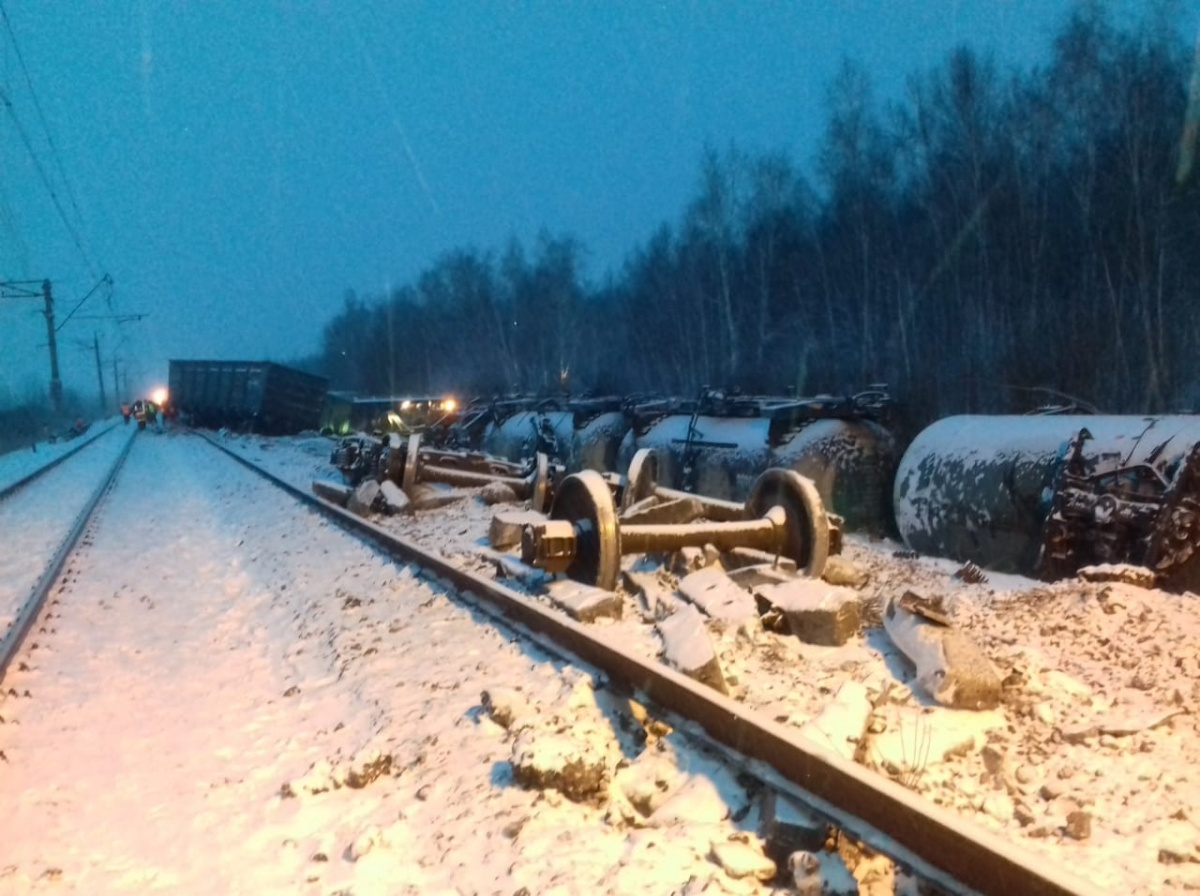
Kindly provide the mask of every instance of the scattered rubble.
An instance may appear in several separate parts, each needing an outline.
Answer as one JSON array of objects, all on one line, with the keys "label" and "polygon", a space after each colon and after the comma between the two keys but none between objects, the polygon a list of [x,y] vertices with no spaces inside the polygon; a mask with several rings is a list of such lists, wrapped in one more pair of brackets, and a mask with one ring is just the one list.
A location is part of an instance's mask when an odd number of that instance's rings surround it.
[{"label": "scattered rubble", "polygon": [[884,628],[892,640],[916,667],[916,681],[927,694],[943,705],[963,709],[991,709],[999,704],[1001,693],[1000,678],[993,665],[975,643],[961,630],[948,624],[942,612],[929,607],[921,608],[922,599],[910,591],[902,598],[889,600],[883,613]]},{"label": "scattered rubble", "polygon": [[858,633],[861,625],[860,597],[853,589],[829,584],[819,579],[795,578],[778,584],[766,585],[755,589],[754,596],[765,613],[771,609],[778,610],[786,621],[788,630],[803,641],[814,645],[837,646],[845,644]]},{"label": "scattered rubble", "polygon": [[662,640],[662,660],[685,675],[722,693],[729,693],[726,681],[700,611],[690,604],[682,604],[676,612],[656,622],[656,629]]}]

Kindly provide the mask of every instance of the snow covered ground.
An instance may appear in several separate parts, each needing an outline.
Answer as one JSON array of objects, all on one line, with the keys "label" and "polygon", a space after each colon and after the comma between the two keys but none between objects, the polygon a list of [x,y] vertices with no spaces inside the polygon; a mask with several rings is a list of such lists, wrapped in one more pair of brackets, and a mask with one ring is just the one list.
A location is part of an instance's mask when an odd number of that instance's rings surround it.
[{"label": "snow covered ground", "polygon": [[[79,515],[109,471],[132,433],[127,430],[110,430],[85,447],[79,454],[56,466],[0,503],[0,532],[4,532],[4,548],[0,552],[0,637],[4,636],[45,570],[45,563],[61,545]],[[50,461],[42,456],[40,464],[29,465],[27,459],[43,453],[19,452],[19,459],[5,454],[6,462],[0,466],[0,482],[15,482]],[[77,446],[66,442],[66,450]]]},{"label": "snow covered ground", "polygon": [[[520,893],[768,893],[755,879],[731,877],[754,858],[752,797],[715,762],[571,669],[481,619],[439,587],[374,553],[193,436],[141,433],[84,546],[4,683],[0,706],[0,893]],[[612,801],[570,802],[553,790],[525,789],[512,782],[514,749],[547,753],[565,741],[590,743],[613,768],[622,760],[648,780],[657,818],[635,826],[610,818]],[[516,694],[522,720],[502,727],[481,707],[483,691]]]},{"label": "snow covered ground", "polygon": [[[759,795],[670,728],[482,618],[439,586],[372,552],[191,435],[142,433],[77,562],[3,684],[0,706],[0,893],[558,893],[769,893],[773,885],[757,881]],[[965,585],[950,562],[894,555],[899,545],[850,538],[845,555],[869,580],[858,590],[866,604],[906,588],[949,598],[953,618],[981,645],[1006,679],[1003,705],[987,713],[940,709],[907,685],[911,674],[878,625],[841,647],[815,647],[751,624],[709,624],[732,696],[800,729],[854,685],[871,696],[868,732],[852,748],[866,764],[1086,878],[1099,894],[1180,892],[1200,886],[1199,745],[1193,708],[1200,689],[1194,596],[1074,580],[1050,586],[1004,575]],[[493,509],[470,497],[447,508],[383,521],[390,528],[477,569],[495,568],[479,556]],[[554,789],[525,789],[512,780],[517,757],[578,748],[584,743],[615,779],[597,798],[573,802]],[[327,439],[230,439],[228,443],[298,484],[333,476]],[[887,867],[851,861],[867,892],[916,891]],[[620,621],[598,621],[653,655],[658,643],[632,608]],[[824,856],[823,877],[835,892],[854,892],[841,857]],[[485,690],[517,718],[500,725],[484,705]]]},{"label": "snow covered ground", "polygon": [[[1078,875],[1103,894],[1182,892],[1200,887],[1200,745],[1195,708],[1200,697],[1200,607],[1194,594],[1178,595],[1117,582],[1098,583],[1072,579],[1049,585],[1016,576],[988,574],[986,582],[971,584],[956,577],[960,565],[935,558],[911,558],[895,543],[850,537],[844,555],[867,579],[858,592],[868,609],[909,589],[947,601],[953,620],[982,648],[1004,679],[1003,702],[997,710],[974,712],[937,707],[911,682],[912,672],[878,624],[840,648],[816,647],[754,627],[709,625],[733,696],[799,728],[819,714],[850,681],[865,685],[873,706],[864,742],[855,746],[862,762]],[[491,565],[479,557],[492,511],[474,499],[438,511],[385,520],[385,526],[481,570]],[[327,462],[330,443],[319,438],[272,441],[242,439],[233,444],[296,483],[337,476]],[[599,623],[619,627],[621,638],[652,653],[659,647],[634,611],[620,621]]]}]

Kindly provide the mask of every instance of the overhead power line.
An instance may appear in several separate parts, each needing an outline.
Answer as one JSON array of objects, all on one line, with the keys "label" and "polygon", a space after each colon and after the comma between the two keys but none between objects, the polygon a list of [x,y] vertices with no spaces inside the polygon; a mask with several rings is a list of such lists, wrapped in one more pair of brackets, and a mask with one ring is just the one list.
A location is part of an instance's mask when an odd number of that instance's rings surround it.
[{"label": "overhead power line", "polygon": [[[34,88],[33,83],[2,0],[0,0],[0,15],[10,38],[54,162],[70,203],[80,224],[84,221],[73,192],[54,139]],[[96,270],[83,246],[77,229],[68,218],[56,192],[40,161],[26,130],[18,117],[8,94],[0,88],[0,99],[7,107],[20,136],[36,167],[43,183],[50,194],[56,208],[90,274],[95,278]]]}]

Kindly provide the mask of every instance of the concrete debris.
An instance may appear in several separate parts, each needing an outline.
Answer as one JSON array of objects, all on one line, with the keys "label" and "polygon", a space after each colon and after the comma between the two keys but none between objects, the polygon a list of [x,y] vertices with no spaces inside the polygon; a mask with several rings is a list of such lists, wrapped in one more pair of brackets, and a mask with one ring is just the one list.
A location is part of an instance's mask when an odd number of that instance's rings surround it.
[{"label": "concrete debris", "polygon": [[751,878],[763,882],[772,880],[776,874],[776,863],[764,854],[760,845],[747,834],[741,832],[730,835],[727,839],[712,841],[711,846],[711,856],[730,878],[737,879]]},{"label": "concrete debris", "polygon": [[658,575],[633,571],[621,571],[621,582],[623,590],[632,596],[638,608],[642,621],[651,624],[674,613],[679,608],[679,600],[675,595],[674,590],[662,582]]},{"label": "concrete debris", "polygon": [[518,558],[511,555],[488,549],[479,549],[477,553],[480,558],[492,564],[495,569],[497,578],[514,580],[534,591],[541,591],[550,579],[549,575],[544,571],[525,564]]},{"label": "concrete debris", "polygon": [[724,693],[729,692],[716,654],[699,610],[690,604],[683,604],[675,613],[657,622],[656,627],[663,644],[662,658],[665,663],[691,678]]},{"label": "concrete debris", "polygon": [[412,508],[410,499],[396,483],[390,480],[385,480],[380,485],[380,490],[383,512],[388,515],[393,515],[410,512]]},{"label": "concrete debris", "polygon": [[1068,813],[1065,829],[1067,836],[1075,840],[1084,840],[1089,838],[1091,834],[1091,816],[1088,812],[1081,810],[1076,810]]},{"label": "concrete debris", "polygon": [[747,591],[753,591],[761,586],[778,584],[791,580],[796,576],[794,570],[789,572],[769,563],[746,565],[732,568],[724,563],[724,558],[728,558],[728,553],[723,555],[723,564],[731,581]]},{"label": "concrete debris", "polygon": [[819,579],[798,578],[776,585],[766,585],[755,589],[754,596],[763,613],[773,608],[781,612],[785,618],[791,633],[808,643],[826,646],[841,646],[858,633],[861,626],[861,606],[859,596],[853,589],[828,584]]},{"label": "concrete debris", "polygon": [[721,561],[726,570],[734,570],[749,566],[757,566],[772,567],[781,573],[788,573],[795,575],[797,571],[796,563],[789,558],[776,555],[772,553],[750,548],[735,548],[722,554]]},{"label": "concrete debris", "polygon": [[733,582],[719,564],[704,568],[689,574],[680,580],[678,590],[681,595],[711,618],[734,623],[757,617],[758,613],[755,601],[747,591]]},{"label": "concrete debris", "polygon": [[[930,696],[942,705],[955,708],[976,710],[996,708],[1001,696],[1001,679],[996,669],[975,643],[958,628],[941,624],[903,607],[901,599],[889,599],[883,613],[884,628],[893,642],[915,666],[917,684]],[[904,599],[911,600],[915,595],[908,591]]]},{"label": "concrete debris", "polygon": [[409,493],[413,510],[429,510],[436,509],[465,500],[468,496],[468,492],[451,490],[426,483],[416,483]]},{"label": "concrete debris", "polygon": [[497,511],[492,517],[488,533],[489,544],[497,550],[508,550],[520,545],[524,526],[545,522],[546,518],[544,514],[530,510],[508,510]]},{"label": "concrete debris", "polygon": [[622,795],[642,818],[648,818],[666,802],[684,779],[673,755],[653,750],[645,750],[633,761],[617,770],[615,782]]},{"label": "concrete debris", "polygon": [[834,697],[817,716],[804,723],[799,730],[800,735],[809,741],[848,760],[854,760],[867,729],[873,708],[866,686],[856,681],[848,681],[843,684]]},{"label": "concrete debris", "polygon": [[488,506],[504,503],[515,503],[519,498],[510,484],[500,481],[493,481],[482,487],[478,493],[479,499]]},{"label": "concrete debris", "polygon": [[374,506],[380,494],[380,485],[376,480],[368,479],[359,484],[350,495],[347,502],[347,509],[361,517],[369,517],[374,511]]},{"label": "concrete debris", "polygon": [[827,560],[821,576],[824,581],[832,585],[843,586],[858,589],[864,588],[870,582],[870,574],[860,568],[844,557],[837,555],[831,555]]},{"label": "concrete debris", "polygon": [[622,525],[670,525],[690,523],[703,515],[703,507],[700,501],[694,498],[679,498],[665,501],[651,499],[639,502],[622,513],[620,521]]},{"label": "concrete debris", "polygon": [[341,507],[345,507],[351,494],[351,488],[346,485],[328,480],[313,480],[310,488],[317,497]]},{"label": "concrete debris", "polygon": [[666,568],[679,577],[684,577],[689,574],[709,566],[713,560],[703,547],[687,546],[671,553],[664,564]]},{"label": "concrete debris", "polygon": [[722,767],[714,767],[703,773],[696,773],[687,778],[651,816],[648,820],[651,825],[664,827],[680,823],[691,824],[718,824],[727,818],[741,811],[747,802],[744,790],[731,773]]},{"label": "concrete debris", "polygon": [[624,601],[620,593],[608,591],[569,579],[557,579],[547,584],[546,593],[552,602],[574,619],[581,622],[593,622],[599,618],[621,619]]}]

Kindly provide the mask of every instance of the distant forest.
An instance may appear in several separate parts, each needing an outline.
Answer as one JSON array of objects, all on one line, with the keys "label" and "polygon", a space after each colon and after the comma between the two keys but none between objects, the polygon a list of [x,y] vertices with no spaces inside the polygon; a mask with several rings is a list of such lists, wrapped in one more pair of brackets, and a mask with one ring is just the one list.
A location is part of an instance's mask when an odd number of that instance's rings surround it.
[{"label": "distant forest", "polygon": [[913,428],[950,413],[1021,411],[1048,400],[1042,388],[1074,396],[1110,413],[1158,413],[1200,406],[1200,195],[1193,157],[1197,108],[1188,109],[1193,54],[1164,14],[1128,28],[1116,26],[1099,4],[1082,5],[1054,39],[1048,63],[1030,72],[1007,72],[969,48],[958,48],[935,71],[912,77],[903,103],[880,109],[864,71],[847,62],[828,91],[827,127],[814,184],[785,155],[751,156],[734,149],[702,155],[694,197],[675,224],[661,226],[602,284],[583,282],[584,245],[572,235],[543,234],[531,250],[515,242],[500,252],[462,249],[439,258],[413,282],[379,298],[346,297],[344,310],[324,328],[322,354],[310,364],[340,388],[375,394],[625,393],[649,391],[690,397],[705,385],[754,393],[845,393],[886,382]]}]

